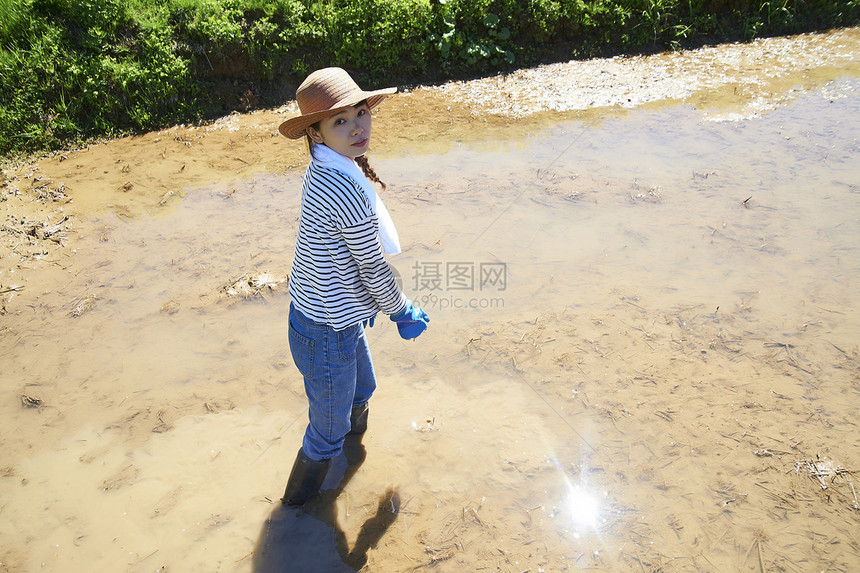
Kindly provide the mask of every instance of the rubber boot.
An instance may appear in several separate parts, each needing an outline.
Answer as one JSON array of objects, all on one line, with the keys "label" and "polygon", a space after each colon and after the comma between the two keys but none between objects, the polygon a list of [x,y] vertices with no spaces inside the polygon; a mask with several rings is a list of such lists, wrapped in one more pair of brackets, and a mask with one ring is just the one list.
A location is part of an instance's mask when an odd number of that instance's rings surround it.
[{"label": "rubber boot", "polygon": [[305,504],[309,499],[318,494],[331,464],[331,459],[316,461],[311,459],[300,449],[293,466],[284,495],[281,500],[284,505],[297,506]]},{"label": "rubber boot", "polygon": [[351,428],[348,434],[353,435],[362,434],[366,431],[368,422],[369,408],[368,403],[363,404],[363,405],[356,407],[351,410],[350,420]]}]

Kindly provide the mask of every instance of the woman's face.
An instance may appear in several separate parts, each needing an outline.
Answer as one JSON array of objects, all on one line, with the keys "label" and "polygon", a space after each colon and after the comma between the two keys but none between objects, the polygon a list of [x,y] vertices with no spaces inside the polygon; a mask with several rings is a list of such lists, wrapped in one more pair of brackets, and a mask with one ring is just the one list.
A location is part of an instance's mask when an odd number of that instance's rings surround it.
[{"label": "woman's face", "polygon": [[372,122],[371,113],[365,101],[355,106],[347,108],[320,121],[317,129],[309,127],[307,131],[310,136],[315,142],[324,144],[342,155],[353,158],[363,155],[369,150]]}]

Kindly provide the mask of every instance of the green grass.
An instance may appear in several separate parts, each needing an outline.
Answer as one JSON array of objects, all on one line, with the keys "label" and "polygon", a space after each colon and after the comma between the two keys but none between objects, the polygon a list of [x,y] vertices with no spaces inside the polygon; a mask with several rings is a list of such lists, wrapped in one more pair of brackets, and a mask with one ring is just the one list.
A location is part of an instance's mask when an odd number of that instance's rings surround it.
[{"label": "green grass", "polygon": [[759,36],[795,33],[858,24],[858,0],[333,0],[0,0],[0,156],[39,152],[71,146],[96,138],[152,129],[172,123],[194,121],[254,105],[276,105],[293,96],[296,85],[313,69],[334,64],[350,69],[367,88],[389,83],[414,84],[483,74],[557,60],[650,50],[675,49],[706,41],[749,40]]}]

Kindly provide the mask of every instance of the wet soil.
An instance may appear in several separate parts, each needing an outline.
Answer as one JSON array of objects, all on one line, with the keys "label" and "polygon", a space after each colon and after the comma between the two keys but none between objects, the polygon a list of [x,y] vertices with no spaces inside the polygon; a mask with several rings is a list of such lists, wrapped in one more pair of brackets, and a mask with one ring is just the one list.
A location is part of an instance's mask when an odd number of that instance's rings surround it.
[{"label": "wet soil", "polygon": [[388,98],[375,115],[372,163],[389,185],[385,199],[401,230],[405,253],[391,260],[408,293],[431,313],[431,329],[415,343],[405,343],[384,320],[368,332],[381,385],[372,402],[370,430],[337,460],[322,497],[300,513],[277,504],[306,422],[302,383],[286,348],[286,291],[306,150],[277,134],[278,123],[295,112],[294,104],[196,126],[180,126],[4,168],[0,207],[5,213],[0,241],[0,453],[0,571],[281,571],[446,571],[763,571],[854,570],[860,566],[857,407],[860,400],[858,146],[860,30],[851,29],[671,54],[559,64],[477,81],[417,89]]}]

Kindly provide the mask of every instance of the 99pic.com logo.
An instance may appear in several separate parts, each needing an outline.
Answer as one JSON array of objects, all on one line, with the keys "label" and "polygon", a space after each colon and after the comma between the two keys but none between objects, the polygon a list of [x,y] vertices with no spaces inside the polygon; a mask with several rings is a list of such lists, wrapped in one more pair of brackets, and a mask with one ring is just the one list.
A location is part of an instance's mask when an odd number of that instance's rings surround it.
[{"label": "99pic.com logo", "polygon": [[425,260],[414,262],[410,269],[410,284],[405,285],[401,273],[392,266],[398,285],[416,302],[425,309],[452,309],[467,310],[500,309],[505,307],[505,298],[500,294],[507,290],[507,263],[499,262]]}]

